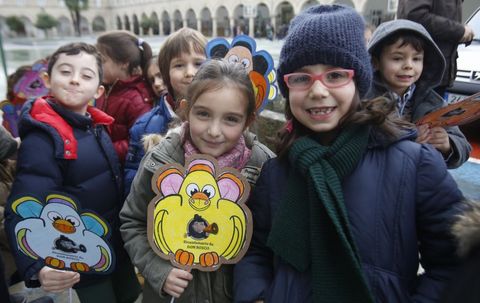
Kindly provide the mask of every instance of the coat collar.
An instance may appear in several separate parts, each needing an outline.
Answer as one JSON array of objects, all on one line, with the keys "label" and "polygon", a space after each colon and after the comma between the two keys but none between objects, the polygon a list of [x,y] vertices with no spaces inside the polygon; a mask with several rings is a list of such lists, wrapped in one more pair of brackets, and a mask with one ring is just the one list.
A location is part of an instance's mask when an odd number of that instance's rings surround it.
[{"label": "coat collar", "polygon": [[[51,104],[46,100],[42,98],[38,98],[32,104],[30,112],[32,119],[46,124],[55,129],[62,141],[63,145],[63,157],[66,159],[77,159],[78,155],[77,152],[78,148],[78,144],[73,131],[71,124],[54,109],[54,103]],[[90,106],[86,109],[90,116],[93,125],[105,125],[107,126],[113,123],[114,119],[110,116],[99,110]],[[71,113],[73,117],[77,114]]]}]

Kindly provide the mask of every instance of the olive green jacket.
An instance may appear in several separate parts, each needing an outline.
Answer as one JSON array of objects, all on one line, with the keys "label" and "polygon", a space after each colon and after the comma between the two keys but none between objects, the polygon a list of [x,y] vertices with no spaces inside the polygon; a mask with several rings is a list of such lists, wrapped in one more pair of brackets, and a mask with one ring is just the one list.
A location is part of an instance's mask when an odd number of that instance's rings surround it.
[{"label": "olive green jacket", "polygon": [[[173,268],[170,262],[159,257],[150,247],[147,236],[147,209],[149,202],[156,196],[151,187],[151,179],[156,170],[166,163],[178,163],[183,166],[185,161],[183,145],[180,134],[172,132],[144,156],[134,180],[130,192],[120,213],[121,225],[121,233],[125,243],[125,247],[133,262],[145,279],[143,302],[170,302],[171,297],[162,292],[162,288],[169,273]],[[232,302],[233,265],[222,265],[217,272],[203,272],[192,269],[193,279],[179,299],[175,299],[175,302]],[[254,184],[264,162],[275,156],[271,151],[257,140],[254,135],[250,134],[245,137],[247,147],[252,148],[252,156],[241,174],[245,174],[250,183]]]}]

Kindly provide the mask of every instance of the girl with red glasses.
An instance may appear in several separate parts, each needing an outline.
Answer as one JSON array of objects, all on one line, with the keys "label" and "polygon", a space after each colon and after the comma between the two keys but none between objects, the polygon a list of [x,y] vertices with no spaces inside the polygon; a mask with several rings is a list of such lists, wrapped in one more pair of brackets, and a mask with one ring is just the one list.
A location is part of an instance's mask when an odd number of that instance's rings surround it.
[{"label": "girl with red glasses", "polygon": [[[456,266],[455,245],[449,231],[463,197],[449,173],[440,154],[429,145],[415,143],[415,126],[394,116],[394,103],[384,98],[362,101],[372,82],[372,70],[364,39],[364,20],[354,9],[339,5],[318,5],[305,10],[293,19],[281,51],[278,71],[279,87],[286,100],[286,125],[279,138],[278,157],[265,163],[248,204],[253,216],[254,230],[250,248],[244,258],[236,265],[234,275],[234,302],[431,302],[438,301],[441,291]],[[420,262],[426,271],[422,276],[417,275]]]}]

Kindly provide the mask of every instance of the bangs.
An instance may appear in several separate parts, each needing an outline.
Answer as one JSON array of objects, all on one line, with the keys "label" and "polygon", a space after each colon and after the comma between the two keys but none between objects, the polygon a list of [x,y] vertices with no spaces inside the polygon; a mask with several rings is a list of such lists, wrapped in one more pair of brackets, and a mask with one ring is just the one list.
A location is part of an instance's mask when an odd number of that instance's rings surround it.
[{"label": "bangs", "polygon": [[401,38],[400,37],[401,41],[400,47],[402,47],[408,45],[412,46],[415,50],[419,52],[424,51],[425,47],[425,43],[423,39],[413,34],[407,34],[407,35]]}]

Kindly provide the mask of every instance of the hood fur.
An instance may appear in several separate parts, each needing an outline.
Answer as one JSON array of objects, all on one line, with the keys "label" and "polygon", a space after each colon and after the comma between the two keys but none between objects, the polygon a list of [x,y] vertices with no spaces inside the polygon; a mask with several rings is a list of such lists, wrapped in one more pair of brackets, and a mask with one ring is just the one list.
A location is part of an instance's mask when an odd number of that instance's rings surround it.
[{"label": "hood fur", "polygon": [[183,125],[179,125],[173,128],[169,128],[168,132],[164,135],[157,134],[155,133],[151,134],[147,134],[142,137],[142,142],[145,152],[149,152],[153,147],[161,142],[164,138],[168,137],[171,133],[175,133],[180,134],[183,136]]},{"label": "hood fur", "polygon": [[467,202],[467,209],[464,213],[460,215],[455,223],[452,228],[452,231],[458,242],[458,254],[463,257],[468,255],[473,252],[476,247],[480,247],[480,202]]}]

